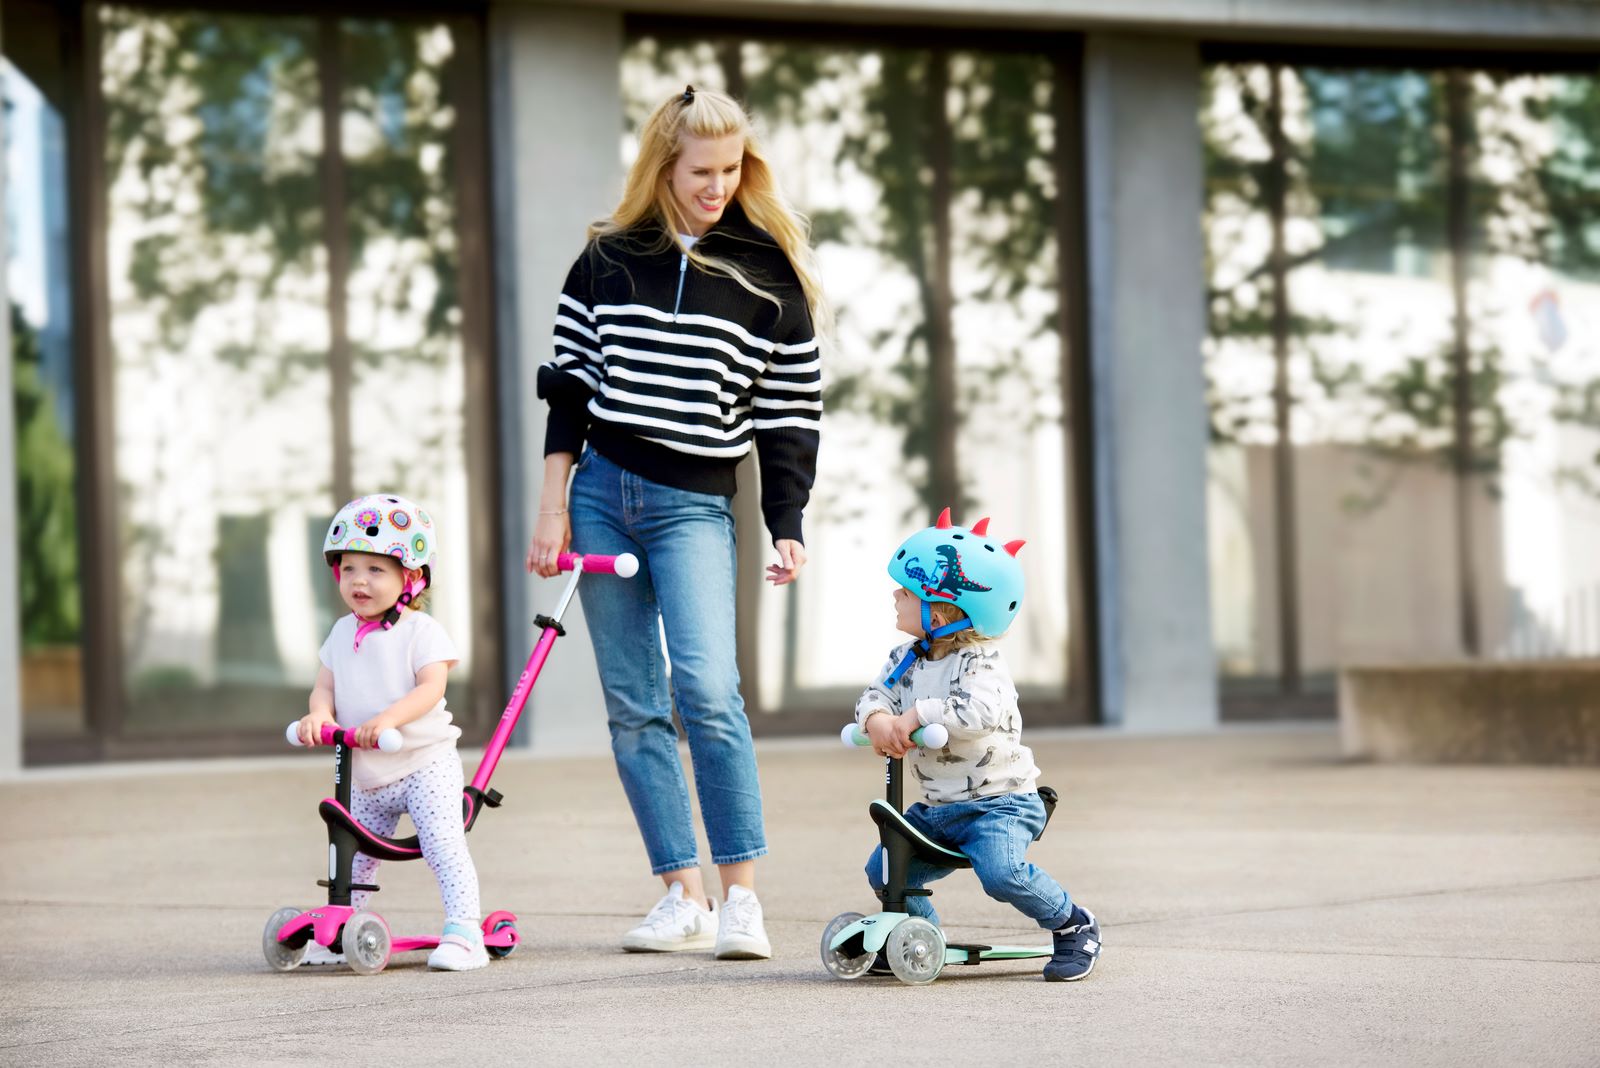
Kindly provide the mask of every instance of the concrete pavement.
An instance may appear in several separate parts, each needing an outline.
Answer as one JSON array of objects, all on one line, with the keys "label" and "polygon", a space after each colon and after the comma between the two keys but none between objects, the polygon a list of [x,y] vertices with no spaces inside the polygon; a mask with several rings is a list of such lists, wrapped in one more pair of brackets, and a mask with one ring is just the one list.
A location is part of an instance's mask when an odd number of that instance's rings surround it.
[{"label": "concrete pavement", "polygon": [[[992,1059],[1045,1064],[1595,1064],[1600,1061],[1600,769],[1414,766],[1343,763],[1332,727],[1231,729],[1196,737],[1141,737],[1091,731],[1035,732],[1028,740],[1064,802],[1032,856],[1102,918],[1106,952],[1092,978],[1079,984],[1044,984],[1036,960],[951,969],[930,987],[908,988],[891,979],[833,980],[820,967],[816,940],[833,914],[875,907],[860,870],[875,837],[865,807],[882,789],[877,760],[833,743],[785,740],[760,746],[772,856],[761,863],[760,887],[776,955],[770,962],[716,962],[707,955],[626,955],[616,940],[658,896],[608,757],[508,756],[495,778],[507,807],[486,814],[470,838],[487,908],[517,911],[525,943],[514,956],[473,974],[430,974],[419,955],[397,957],[383,974],[363,979],[339,968],[270,973],[258,951],[262,924],[277,906],[316,904],[326,845],[314,803],[328,791],[323,757],[33,773],[0,787],[0,1064],[580,1063],[949,1063]],[[1042,936],[961,872],[937,885],[936,901],[953,936],[1010,943]],[[398,934],[433,931],[440,920],[436,890],[424,864],[386,865],[376,905]]]}]

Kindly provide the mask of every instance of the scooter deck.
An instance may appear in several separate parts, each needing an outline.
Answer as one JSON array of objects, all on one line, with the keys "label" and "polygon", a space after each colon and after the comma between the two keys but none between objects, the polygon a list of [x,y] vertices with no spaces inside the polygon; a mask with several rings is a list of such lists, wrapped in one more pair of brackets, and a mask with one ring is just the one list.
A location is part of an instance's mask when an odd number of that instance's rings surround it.
[{"label": "scooter deck", "polygon": [[[392,954],[423,950],[430,950],[437,947],[440,941],[439,936],[398,937],[392,940],[391,950]],[[484,934],[484,943],[486,947],[496,947],[503,948],[516,945],[518,941],[517,932],[513,929],[502,929]]]},{"label": "scooter deck", "polygon": [[945,951],[945,964],[975,965],[986,960],[1006,960],[1048,957],[1053,956],[1053,947],[992,946],[980,944],[956,943],[947,943]]}]

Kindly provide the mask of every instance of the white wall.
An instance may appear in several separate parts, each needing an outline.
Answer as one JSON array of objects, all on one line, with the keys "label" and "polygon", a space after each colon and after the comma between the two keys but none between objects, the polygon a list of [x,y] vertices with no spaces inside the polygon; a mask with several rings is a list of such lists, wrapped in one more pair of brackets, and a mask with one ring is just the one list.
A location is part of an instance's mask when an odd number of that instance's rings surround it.
[{"label": "white wall", "polygon": [[1091,34],[1085,46],[1085,140],[1090,348],[1099,596],[1096,609],[1101,647],[1104,721],[1131,729],[1176,730],[1203,728],[1218,722],[1214,653],[1211,643],[1206,514],[1207,411],[1201,352],[1203,336],[1202,157],[1199,126],[1200,58],[1192,41]]},{"label": "white wall", "polygon": [[[623,21],[617,12],[534,7],[491,8],[489,28],[492,70],[495,263],[500,351],[502,483],[504,509],[502,584],[506,596],[508,694],[538,634],[530,623],[535,613],[553,612],[562,584],[527,576],[522,565],[541,488],[546,405],[535,396],[536,367],[547,357],[557,298],[567,273],[583,244],[586,224],[613,209],[622,189],[620,60]],[[563,621],[569,636],[558,641],[525,714],[521,736],[544,753],[608,748],[603,701],[593,655],[576,599]]]}]

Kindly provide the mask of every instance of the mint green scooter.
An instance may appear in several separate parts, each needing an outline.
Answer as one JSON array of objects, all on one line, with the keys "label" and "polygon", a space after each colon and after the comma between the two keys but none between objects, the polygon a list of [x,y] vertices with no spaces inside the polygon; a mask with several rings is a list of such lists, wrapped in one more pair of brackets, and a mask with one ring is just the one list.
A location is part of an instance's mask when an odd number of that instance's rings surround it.
[{"label": "mint green scooter", "polygon": [[[913,856],[948,868],[971,868],[965,855],[942,847],[919,832],[903,817],[902,758],[887,758],[886,800],[874,800],[868,810],[880,833],[886,870],[883,890],[878,892],[885,909],[871,917],[850,911],[837,916],[825,927],[820,946],[823,965],[839,979],[857,979],[867,975],[880,950],[884,951],[891,972],[905,984],[920,985],[934,981],[947,964],[975,965],[987,960],[1006,960],[1051,957],[1054,946],[1020,947],[947,942],[940,927],[905,911],[908,896],[931,896],[931,890],[906,887],[908,864]],[[912,733],[911,742],[924,748],[942,748],[948,740],[948,731],[936,723]],[[846,745],[870,746],[870,739],[860,727],[851,723],[840,734]],[[1046,808],[1046,825],[1058,795],[1047,786],[1037,790]]]}]

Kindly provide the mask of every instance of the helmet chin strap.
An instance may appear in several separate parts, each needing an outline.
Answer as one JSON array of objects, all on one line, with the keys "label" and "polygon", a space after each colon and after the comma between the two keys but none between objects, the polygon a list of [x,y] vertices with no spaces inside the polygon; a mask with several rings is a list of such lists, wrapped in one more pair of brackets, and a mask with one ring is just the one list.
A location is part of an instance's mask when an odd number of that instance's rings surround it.
[{"label": "helmet chin strap", "polygon": [[931,649],[931,642],[972,626],[971,618],[963,618],[952,623],[934,628],[930,602],[919,599],[921,624],[924,632],[923,638],[916,641],[910,646],[901,661],[886,678],[884,684],[887,688],[892,689],[916,660],[924,658]]},{"label": "helmet chin strap", "polygon": [[[419,576],[416,580],[408,579],[402,592],[395,605],[391,606],[380,619],[366,620],[357,615],[359,622],[354,638],[353,649],[358,652],[364,638],[374,630],[389,630],[401,619],[402,607],[408,607],[423,591],[427,585],[427,581]],[[337,584],[339,577],[339,566],[332,566],[332,573]]]}]

